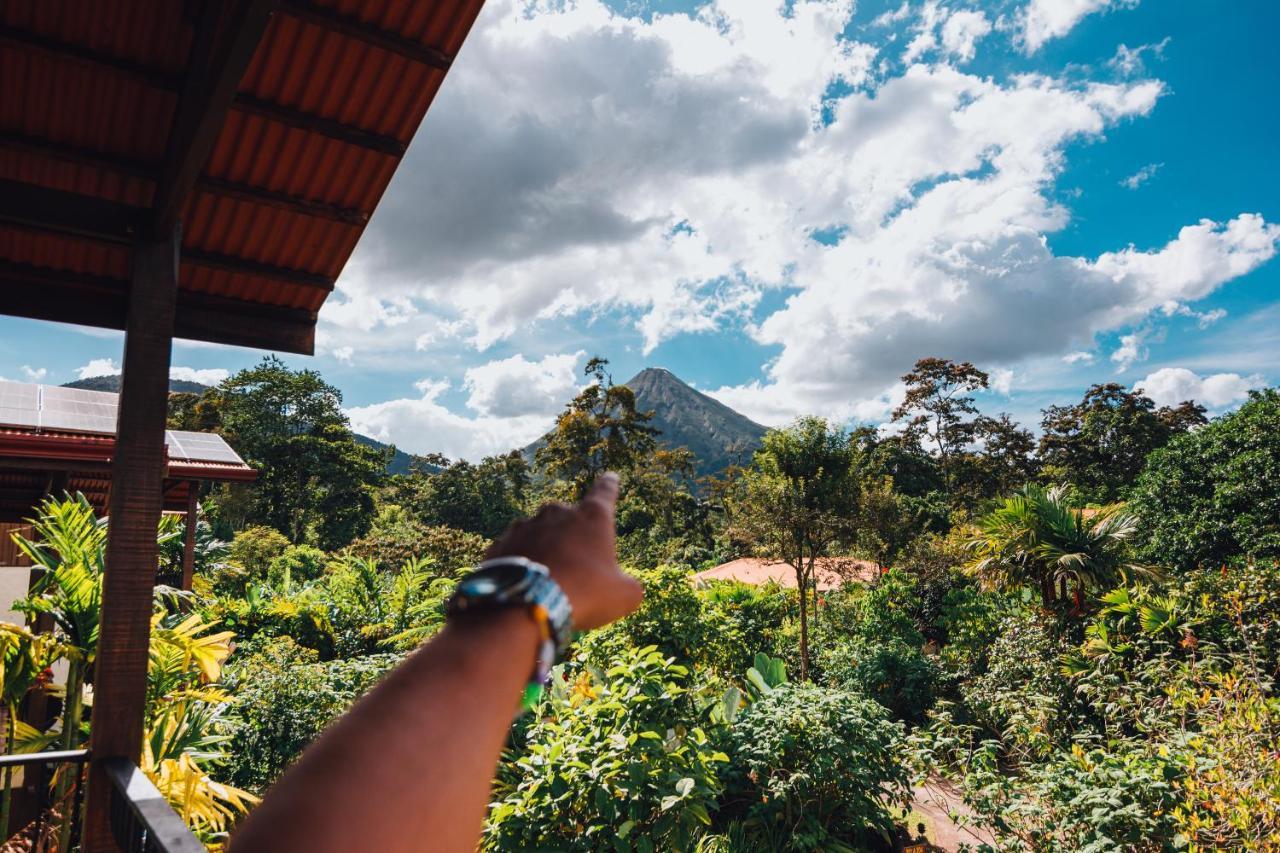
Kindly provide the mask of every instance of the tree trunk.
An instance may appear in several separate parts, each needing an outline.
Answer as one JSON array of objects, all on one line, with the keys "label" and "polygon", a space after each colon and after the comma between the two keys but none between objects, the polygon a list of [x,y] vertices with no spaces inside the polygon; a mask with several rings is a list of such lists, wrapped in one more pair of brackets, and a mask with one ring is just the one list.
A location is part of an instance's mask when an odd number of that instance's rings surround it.
[{"label": "tree trunk", "polygon": [[[3,791],[0,795],[0,840],[7,840],[10,834],[9,828],[12,798],[12,767],[6,767],[3,776]],[[13,755],[16,737],[16,707],[6,707],[1,709],[5,716],[4,724],[5,734],[5,754]]]},{"label": "tree trunk", "polygon": [[1042,604],[1043,608],[1047,611],[1052,610],[1055,600],[1055,592],[1053,578],[1050,576],[1046,576],[1041,579],[1040,588],[1041,586]]},{"label": "tree trunk", "polygon": [[[809,659],[808,636],[808,627],[806,597],[807,578],[802,567],[796,567],[797,588],[799,597],[800,615],[800,682],[808,681]],[[804,565],[801,561],[800,566]]]}]

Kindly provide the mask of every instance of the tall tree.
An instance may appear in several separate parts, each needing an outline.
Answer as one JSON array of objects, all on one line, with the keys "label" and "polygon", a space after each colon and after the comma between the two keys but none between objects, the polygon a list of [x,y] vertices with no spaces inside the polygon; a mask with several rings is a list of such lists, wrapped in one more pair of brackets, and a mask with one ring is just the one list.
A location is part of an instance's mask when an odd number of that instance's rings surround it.
[{"label": "tall tree", "polygon": [[1180,569],[1208,566],[1217,567],[1234,558],[1245,557],[1270,560],[1280,559],[1280,390],[1273,388],[1251,393],[1249,400],[1233,413],[1221,417],[1192,432],[1175,437],[1168,445],[1152,454],[1132,490],[1132,507],[1140,516],[1147,532],[1141,553],[1145,559]]},{"label": "tall tree", "polygon": [[296,543],[310,542],[329,550],[344,546],[368,530],[375,513],[373,489],[383,481],[390,454],[358,443],[341,408],[342,394],[312,370],[292,371],[276,357],[266,357],[258,365],[233,375],[211,393],[220,412],[220,429],[232,445],[260,474],[251,488],[247,511],[249,520],[278,529]]},{"label": "tall tree", "polygon": [[513,521],[526,512],[530,486],[529,464],[517,450],[504,455],[488,457],[476,464],[465,460],[452,461],[438,454],[422,458],[426,464],[407,476],[398,479],[389,490],[393,501],[409,510],[419,522],[429,525],[441,525],[495,539]]},{"label": "tall tree", "polygon": [[1015,422],[1006,412],[995,418],[980,416],[975,423],[975,434],[981,447],[974,461],[977,469],[973,484],[977,497],[989,498],[1008,494],[1032,480],[1037,472],[1036,441],[1032,433]]},{"label": "tall tree", "polygon": [[536,466],[547,475],[565,484],[569,498],[579,500],[601,472],[610,470],[625,474],[644,461],[656,448],[656,430],[648,424],[654,413],[637,411],[634,393],[626,386],[615,385],[607,369],[608,361],[596,356],[587,363],[584,374],[595,379],[573,399],[558,418],[554,429],[536,453]]},{"label": "tall tree", "polygon": [[901,378],[907,389],[904,399],[892,414],[892,421],[904,423],[903,438],[936,452],[945,488],[949,496],[954,496],[957,476],[957,459],[972,443],[976,434],[978,413],[972,393],[989,387],[989,376],[969,362],[958,363],[945,359],[931,357],[917,361],[912,371]]},{"label": "tall tree", "polygon": [[1174,408],[1157,408],[1151,399],[1115,383],[1093,385],[1078,404],[1066,406],[1050,406],[1043,411],[1042,434],[1039,444],[1039,454],[1046,478],[1072,484],[1093,502],[1110,502],[1120,499],[1142,470],[1150,453],[1168,443],[1171,438],[1206,422],[1204,408],[1192,402],[1185,402]]},{"label": "tall tree", "polygon": [[851,517],[856,513],[857,486],[852,481],[855,458],[849,435],[818,418],[802,418],[786,429],[770,431],[764,438],[762,447],[739,479],[733,514],[736,535],[753,545],[760,556],[785,561],[794,571],[799,595],[801,679],[809,678],[808,591],[812,584],[816,559],[831,555],[837,543],[849,533]]}]

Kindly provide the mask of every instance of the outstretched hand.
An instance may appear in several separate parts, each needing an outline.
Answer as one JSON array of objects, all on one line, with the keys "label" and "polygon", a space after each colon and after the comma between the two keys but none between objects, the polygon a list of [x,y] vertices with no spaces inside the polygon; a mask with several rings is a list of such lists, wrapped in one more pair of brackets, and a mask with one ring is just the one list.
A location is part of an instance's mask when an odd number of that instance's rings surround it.
[{"label": "outstretched hand", "polygon": [[643,598],[643,588],[637,580],[620,569],[616,554],[615,509],[619,487],[618,475],[606,472],[597,479],[585,497],[576,504],[553,503],[544,505],[532,518],[515,522],[487,551],[486,558],[505,556],[522,556],[546,565],[572,605],[574,628],[586,630],[607,624],[632,612]]}]

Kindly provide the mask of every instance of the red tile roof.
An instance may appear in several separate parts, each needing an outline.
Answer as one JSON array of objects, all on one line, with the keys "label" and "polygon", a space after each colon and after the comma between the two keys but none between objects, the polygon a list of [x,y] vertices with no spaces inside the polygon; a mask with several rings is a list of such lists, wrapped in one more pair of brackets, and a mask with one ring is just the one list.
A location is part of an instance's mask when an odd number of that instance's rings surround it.
[{"label": "red tile roof", "polygon": [[[794,569],[787,562],[757,558],[741,558],[695,574],[694,579],[695,584],[710,580],[732,580],[755,585],[761,585],[772,582],[791,589],[797,588]],[[819,590],[835,589],[849,582],[871,582],[881,574],[881,569],[874,562],[852,558],[829,557],[816,559],[814,570],[816,586]]]}]

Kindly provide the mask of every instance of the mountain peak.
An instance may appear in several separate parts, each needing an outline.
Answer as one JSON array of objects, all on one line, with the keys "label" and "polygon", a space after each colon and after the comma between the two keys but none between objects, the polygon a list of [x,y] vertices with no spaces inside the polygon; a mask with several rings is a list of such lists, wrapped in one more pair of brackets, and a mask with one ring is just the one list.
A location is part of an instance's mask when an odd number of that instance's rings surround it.
[{"label": "mountain peak", "polygon": [[637,410],[654,412],[651,425],[660,431],[658,442],[673,448],[684,447],[693,452],[696,458],[696,470],[699,475],[715,473],[736,462],[745,461],[760,444],[766,428],[689,385],[669,370],[659,367],[647,367],[625,383],[635,393]]}]

